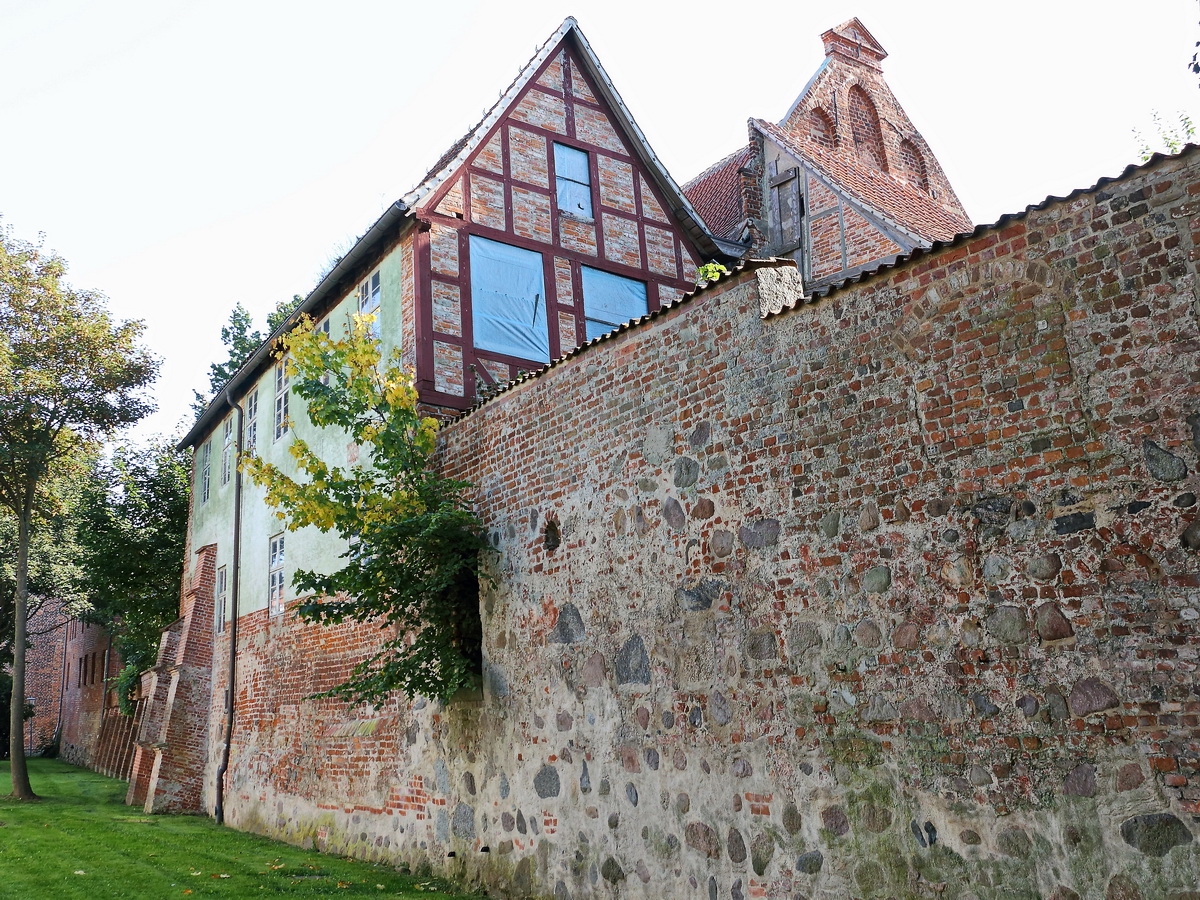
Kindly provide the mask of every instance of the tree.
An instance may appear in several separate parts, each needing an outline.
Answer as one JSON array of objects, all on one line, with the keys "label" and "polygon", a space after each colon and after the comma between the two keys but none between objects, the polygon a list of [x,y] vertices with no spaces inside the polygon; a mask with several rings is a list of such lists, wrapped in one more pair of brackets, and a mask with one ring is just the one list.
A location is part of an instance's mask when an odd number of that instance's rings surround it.
[{"label": "tree", "polygon": [[230,315],[228,323],[221,328],[221,337],[227,351],[227,358],[223,363],[210,363],[209,388],[207,394],[194,390],[193,410],[198,418],[212,398],[216,396],[263,342],[281,326],[302,301],[301,295],[294,295],[290,301],[280,301],[267,317],[267,335],[256,329],[252,330],[253,321],[250,314],[240,302],[236,304]]},{"label": "tree", "polygon": [[125,664],[117,680],[119,703],[127,713],[130,692],[141,672],[155,664],[162,629],[178,616],[179,589],[184,560],[190,489],[188,453],[177,450],[171,440],[145,448],[120,448],[110,462],[98,464],[92,479],[85,485],[77,514],[80,578],[90,606],[79,618],[106,627],[114,637],[114,646]]},{"label": "tree", "polygon": [[[13,697],[24,696],[29,590],[29,551],[36,520],[54,505],[50,489],[58,472],[79,458],[83,450],[148,413],[153,407],[140,391],[156,376],[157,362],[137,344],[144,326],[136,321],[114,322],[107,311],[105,298],[98,293],[74,290],[65,283],[65,263],[54,254],[43,254],[40,246],[14,239],[7,230],[0,232],[0,505],[8,509],[15,520],[17,539],[4,550],[15,554],[12,656]],[[36,799],[29,784],[21,740],[20,706],[12,703],[10,744],[13,797],[22,800]]]},{"label": "tree", "polygon": [[391,631],[381,648],[358,665],[346,682],[320,695],[378,704],[395,690],[445,699],[478,677],[481,631],[477,599],[481,557],[486,545],[482,528],[465,499],[466,483],[445,477],[433,465],[437,421],[420,416],[411,376],[400,367],[398,353],[385,362],[369,330],[373,316],[360,316],[340,340],[315,329],[307,316],[281,341],[294,391],[307,402],[307,415],[313,426],[345,430],[361,448],[360,462],[343,468],[321,460],[300,437],[288,447],[299,472],[295,479],[255,456],[242,462],[250,477],[266,488],[266,501],[291,531],[307,526],[338,534],[349,544],[341,570],[328,574],[299,570],[292,581],[298,590],[313,593],[299,605],[300,618],[329,625],[347,621],[378,624]]},{"label": "tree", "polygon": [[[28,571],[27,651],[43,643],[59,641],[64,621],[46,610],[62,610],[70,616],[86,604],[79,594],[78,548],[75,542],[76,524],[75,516],[80,478],[58,478],[47,492],[55,501],[35,522],[31,532]],[[11,689],[12,637],[14,629],[15,557],[0,555],[0,758],[8,758],[11,710],[9,706]],[[9,510],[0,505],[0,547],[15,546],[17,533],[15,519]],[[62,606],[49,601],[64,601]]]},{"label": "tree", "polygon": [[1196,130],[1190,116],[1183,112],[1177,113],[1178,118],[1176,123],[1170,124],[1164,122],[1160,113],[1156,109],[1152,114],[1152,120],[1157,134],[1153,141],[1136,128],[1132,131],[1138,143],[1139,156],[1142,162],[1146,162],[1157,152],[1173,155],[1179,152],[1196,138]]}]

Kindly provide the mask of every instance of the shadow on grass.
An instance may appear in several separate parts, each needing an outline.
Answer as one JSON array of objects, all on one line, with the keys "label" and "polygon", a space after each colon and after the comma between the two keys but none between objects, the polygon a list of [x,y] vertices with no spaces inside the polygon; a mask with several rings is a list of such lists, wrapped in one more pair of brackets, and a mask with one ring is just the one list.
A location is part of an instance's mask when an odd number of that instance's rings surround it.
[{"label": "shadow on grass", "polygon": [[[22,802],[0,795],[0,894],[11,897],[100,898],[228,897],[287,896],[389,897],[464,900],[480,895],[457,893],[444,881],[410,877],[387,867],[325,855],[225,828],[202,816],[148,816],[124,803],[127,784],[56,760],[30,759],[30,778],[40,801]],[[0,792],[10,785],[7,761],[0,763]]]}]

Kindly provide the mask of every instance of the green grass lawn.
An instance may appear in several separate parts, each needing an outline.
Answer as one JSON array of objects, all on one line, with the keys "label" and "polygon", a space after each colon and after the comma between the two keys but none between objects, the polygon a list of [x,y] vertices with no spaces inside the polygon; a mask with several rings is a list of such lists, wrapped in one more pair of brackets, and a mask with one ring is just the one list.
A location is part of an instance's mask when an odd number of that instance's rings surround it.
[{"label": "green grass lawn", "polygon": [[11,786],[8,761],[0,762],[0,851],[0,898],[117,898],[225,897],[230,898],[335,896],[340,897],[466,898],[474,895],[455,893],[445,882],[402,875],[391,868],[325,855],[221,827],[207,817],[149,816],[123,804],[127,784],[54,760],[30,759],[32,789],[44,800],[19,804],[6,795]]}]

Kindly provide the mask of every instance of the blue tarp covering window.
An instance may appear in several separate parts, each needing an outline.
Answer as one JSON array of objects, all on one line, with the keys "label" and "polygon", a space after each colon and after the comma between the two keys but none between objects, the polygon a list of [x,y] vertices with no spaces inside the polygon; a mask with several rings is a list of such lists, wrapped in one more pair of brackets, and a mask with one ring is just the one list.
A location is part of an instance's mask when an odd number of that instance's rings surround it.
[{"label": "blue tarp covering window", "polygon": [[533,361],[549,362],[549,337],[546,319],[543,262],[541,254],[471,235],[470,240],[471,303],[475,348]]},{"label": "blue tarp covering window", "polygon": [[558,209],[583,218],[591,218],[593,214],[590,177],[589,158],[586,152],[565,145],[554,143],[554,149],[557,203]]},{"label": "blue tarp covering window", "polygon": [[646,315],[648,311],[647,289],[645,283],[585,266],[581,267],[587,340],[590,340],[609,332],[625,322]]}]

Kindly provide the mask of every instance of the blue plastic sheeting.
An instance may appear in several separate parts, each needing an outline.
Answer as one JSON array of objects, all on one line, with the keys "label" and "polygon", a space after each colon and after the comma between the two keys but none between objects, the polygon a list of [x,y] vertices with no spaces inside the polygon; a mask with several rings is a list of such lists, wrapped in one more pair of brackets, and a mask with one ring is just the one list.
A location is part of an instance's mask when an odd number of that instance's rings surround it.
[{"label": "blue plastic sheeting", "polygon": [[589,158],[586,152],[564,145],[555,143],[554,148],[557,202],[559,209],[581,217],[591,218],[593,214],[590,180]]},{"label": "blue plastic sheeting", "polygon": [[470,236],[470,256],[472,320],[475,348],[533,361],[549,363],[549,336],[546,318],[543,262],[541,254],[483,238]]},{"label": "blue plastic sheeting", "polygon": [[645,283],[585,266],[581,267],[587,338],[589,340],[607,333],[624,323],[648,314],[647,289]]}]

